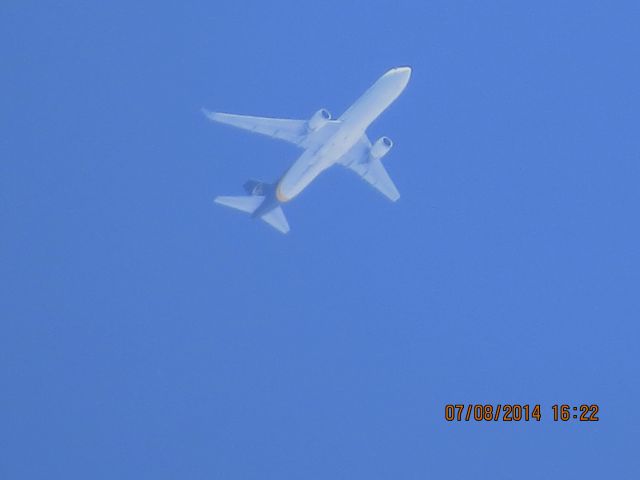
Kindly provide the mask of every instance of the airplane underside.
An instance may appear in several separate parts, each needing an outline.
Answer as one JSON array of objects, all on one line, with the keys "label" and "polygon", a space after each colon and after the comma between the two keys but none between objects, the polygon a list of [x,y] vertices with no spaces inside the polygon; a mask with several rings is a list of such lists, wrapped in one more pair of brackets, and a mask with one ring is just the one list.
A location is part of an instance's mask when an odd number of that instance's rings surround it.
[{"label": "airplane underside", "polygon": [[219,196],[214,199],[216,203],[248,213],[254,218],[259,218],[282,233],[289,232],[289,226],[280,204],[294,198],[325,169],[336,163],[353,171],[390,200],[395,201],[401,196],[382,163],[382,159],[391,149],[393,142],[387,137],[381,137],[372,143],[364,132],[371,122],[376,118],[397,98],[407,85],[411,72],[410,68],[403,67],[389,70],[337,120],[332,120],[327,109],[319,109],[309,120],[284,119],[250,116],[204,111],[205,115],[212,121],[225,124],[289,142],[304,150],[301,156],[285,173],[275,185],[253,180],[247,181],[244,185],[247,196]]}]

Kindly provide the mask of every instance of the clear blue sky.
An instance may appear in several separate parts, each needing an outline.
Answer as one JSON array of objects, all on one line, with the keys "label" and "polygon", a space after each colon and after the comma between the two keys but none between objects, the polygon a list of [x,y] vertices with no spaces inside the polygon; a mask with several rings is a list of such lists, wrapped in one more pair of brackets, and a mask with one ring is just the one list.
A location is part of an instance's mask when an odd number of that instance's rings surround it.
[{"label": "clear blue sky", "polygon": [[[6,0],[0,7],[0,156],[0,477],[4,479],[446,479],[638,478],[640,290],[640,135],[639,2],[450,2],[271,2],[205,1],[173,6],[159,2],[36,2]],[[385,69],[411,64],[414,75],[405,93],[368,131],[373,138],[388,134],[396,143],[385,163],[403,196],[392,205],[347,170],[331,169],[285,209],[293,231],[286,237],[238,213],[212,204],[215,194],[239,194],[246,178],[274,180],[298,155],[294,147],[206,122],[200,107],[240,113],[305,118],[323,106],[339,116]],[[541,423],[449,424],[442,419],[446,402],[542,403],[544,419]],[[550,419],[552,403],[599,403],[599,424],[557,424]]]}]

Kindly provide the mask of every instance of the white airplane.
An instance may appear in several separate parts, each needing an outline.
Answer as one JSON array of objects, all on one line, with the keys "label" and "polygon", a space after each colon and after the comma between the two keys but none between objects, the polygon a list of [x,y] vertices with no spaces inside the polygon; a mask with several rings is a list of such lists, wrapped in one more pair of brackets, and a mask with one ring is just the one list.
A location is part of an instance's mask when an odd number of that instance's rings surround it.
[{"label": "white airplane", "polygon": [[305,150],[301,155],[276,183],[271,184],[253,180],[247,181],[243,186],[248,196],[217,196],[215,202],[250,214],[254,218],[260,218],[283,234],[289,232],[289,226],[281,206],[301,193],[320,173],[337,163],[351,169],[392,201],[396,201],[400,195],[380,160],[389,152],[393,144],[388,137],[383,136],[372,144],[365,132],[371,123],[398,98],[409,82],[411,71],[409,67],[392,68],[383,75],[337,120],[332,120],[329,111],[320,108],[309,120],[267,118],[203,111],[210,120],[287,141]]}]

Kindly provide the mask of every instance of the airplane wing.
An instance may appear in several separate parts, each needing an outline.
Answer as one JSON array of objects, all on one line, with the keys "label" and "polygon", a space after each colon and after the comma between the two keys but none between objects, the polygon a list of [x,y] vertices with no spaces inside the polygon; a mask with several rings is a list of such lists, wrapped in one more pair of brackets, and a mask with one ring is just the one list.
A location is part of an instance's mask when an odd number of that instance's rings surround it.
[{"label": "airplane wing", "polygon": [[349,151],[337,162],[355,172],[371,185],[392,201],[397,201],[400,196],[399,192],[379,159],[371,158],[370,153],[372,145],[365,133],[350,151]]},{"label": "airplane wing", "polygon": [[306,120],[283,119],[260,117],[239,115],[216,112],[202,111],[212,121],[225,124],[257,133],[287,141],[291,143],[298,144],[306,137]]},{"label": "airplane wing", "polygon": [[338,126],[339,122],[335,120],[331,120],[327,121],[325,126],[319,130],[314,132],[309,131],[307,120],[272,118],[241,115],[216,112],[212,112],[202,109],[205,116],[212,121],[228,125],[256,133],[286,141],[302,148],[308,148],[311,144],[316,142],[320,143],[326,139]]}]

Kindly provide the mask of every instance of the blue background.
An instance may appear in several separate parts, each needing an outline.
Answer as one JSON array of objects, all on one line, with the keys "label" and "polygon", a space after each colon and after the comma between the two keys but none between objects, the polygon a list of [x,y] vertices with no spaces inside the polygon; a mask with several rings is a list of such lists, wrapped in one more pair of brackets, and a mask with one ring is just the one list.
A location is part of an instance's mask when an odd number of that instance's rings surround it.
[{"label": "blue background", "polygon": [[[256,2],[210,1],[171,6],[155,2],[3,2],[0,8],[1,95],[0,100],[0,273],[0,477],[8,479],[159,479],[638,478],[639,309],[640,53],[638,2]],[[215,194],[239,194],[246,178],[276,179],[298,155],[295,147],[206,122],[199,108],[304,119],[323,106],[338,116],[389,67],[411,64],[414,76],[403,96],[368,130],[372,139],[388,134],[396,143],[385,162],[403,197],[392,205],[353,174],[337,167],[325,173],[285,210],[293,231],[286,237],[244,215],[212,204]],[[542,403],[541,423],[446,423],[445,403]],[[599,403],[600,423],[553,423],[552,403]]]}]

